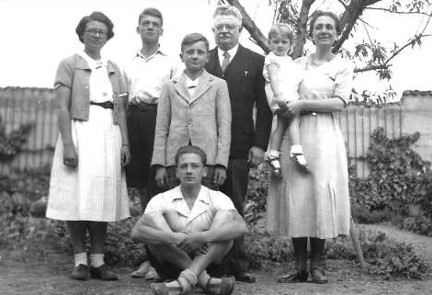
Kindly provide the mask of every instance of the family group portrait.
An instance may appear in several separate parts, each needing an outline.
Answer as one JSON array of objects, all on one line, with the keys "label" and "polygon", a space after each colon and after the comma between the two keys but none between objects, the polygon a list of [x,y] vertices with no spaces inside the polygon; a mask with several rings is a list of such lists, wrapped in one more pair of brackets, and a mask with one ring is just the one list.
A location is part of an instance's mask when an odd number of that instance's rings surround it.
[{"label": "family group portrait", "polygon": [[0,2],[0,21],[5,31],[0,70],[0,294],[11,295],[139,295],[210,294],[214,295],[363,294],[432,294],[432,95],[432,4],[430,0],[95,0],[5,0]]}]

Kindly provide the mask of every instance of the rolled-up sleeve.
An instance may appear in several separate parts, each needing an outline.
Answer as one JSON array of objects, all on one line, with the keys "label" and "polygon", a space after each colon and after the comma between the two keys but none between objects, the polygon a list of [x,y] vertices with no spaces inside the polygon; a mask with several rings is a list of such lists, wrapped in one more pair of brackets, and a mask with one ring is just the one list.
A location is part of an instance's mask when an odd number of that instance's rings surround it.
[{"label": "rolled-up sleeve", "polygon": [[345,104],[346,105],[348,103],[353,87],[354,65],[350,62],[348,61],[344,61],[343,66],[342,66],[340,71],[337,73],[335,81],[334,96],[340,98]]}]

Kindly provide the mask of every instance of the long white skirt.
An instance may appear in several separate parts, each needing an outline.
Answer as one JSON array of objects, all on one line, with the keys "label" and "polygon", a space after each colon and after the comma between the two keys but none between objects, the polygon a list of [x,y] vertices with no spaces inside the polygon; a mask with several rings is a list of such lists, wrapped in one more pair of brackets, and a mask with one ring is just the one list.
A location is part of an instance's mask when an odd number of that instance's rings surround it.
[{"label": "long white skirt", "polygon": [[73,140],[78,156],[78,168],[69,168],[63,164],[63,144],[60,134],[57,142],[52,167],[48,204],[46,216],[53,219],[72,221],[92,221],[107,222],[116,221],[130,217],[128,197],[124,170],[121,166],[121,134],[119,126],[113,124],[113,117],[112,110],[90,105],[89,121],[81,121],[73,120],[71,128]]}]

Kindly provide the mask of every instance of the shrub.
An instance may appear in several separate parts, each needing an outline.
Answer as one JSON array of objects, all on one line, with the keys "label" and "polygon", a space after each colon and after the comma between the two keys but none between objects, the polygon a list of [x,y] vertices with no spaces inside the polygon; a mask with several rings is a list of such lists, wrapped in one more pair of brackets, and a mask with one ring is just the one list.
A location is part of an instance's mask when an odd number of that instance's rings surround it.
[{"label": "shrub", "polygon": [[[353,216],[357,221],[372,223],[391,219],[401,225],[404,219],[411,216],[410,208],[414,203],[421,208],[420,214],[424,216],[423,221],[427,220],[432,221],[432,173],[430,169],[430,163],[422,160],[419,155],[409,147],[419,139],[419,133],[394,139],[390,139],[386,137],[382,128],[378,128],[371,134],[371,144],[364,159],[369,165],[370,173],[366,179],[356,178],[355,169],[350,169],[350,188]],[[410,226],[411,229],[416,229],[416,226]]]},{"label": "shrub", "polygon": [[106,241],[105,256],[105,260],[107,264],[115,265],[114,264],[130,266],[136,266],[146,260],[146,252],[143,244],[135,241],[132,241],[130,237],[132,228],[136,222],[138,218],[130,218],[125,220],[109,224]]},{"label": "shrub", "polygon": [[258,167],[251,169],[249,175],[248,191],[244,209],[244,217],[247,223],[251,226],[255,225],[260,219],[264,217],[264,214],[266,210],[266,202],[269,180],[269,175],[270,171],[268,165],[262,165]]}]

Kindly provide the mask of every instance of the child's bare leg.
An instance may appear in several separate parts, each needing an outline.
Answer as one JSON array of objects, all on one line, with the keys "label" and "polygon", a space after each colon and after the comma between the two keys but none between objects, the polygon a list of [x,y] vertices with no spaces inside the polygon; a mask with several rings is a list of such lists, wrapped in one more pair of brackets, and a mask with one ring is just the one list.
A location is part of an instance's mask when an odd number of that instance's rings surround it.
[{"label": "child's bare leg", "polygon": [[300,121],[300,117],[301,116],[297,115],[293,117],[292,118],[288,126],[288,131],[292,145],[291,146],[290,156],[294,159],[297,164],[298,164],[302,171],[306,172],[310,170],[307,164],[306,158],[304,157],[304,153],[303,148],[300,141],[300,126],[299,128]]},{"label": "child's bare leg", "polygon": [[275,130],[272,132],[270,140],[270,148],[267,154],[267,158],[272,168],[273,174],[277,176],[281,176],[281,167],[279,157],[280,152],[279,152],[283,136],[287,128],[288,124],[288,119],[281,116],[277,116],[277,124]]}]

